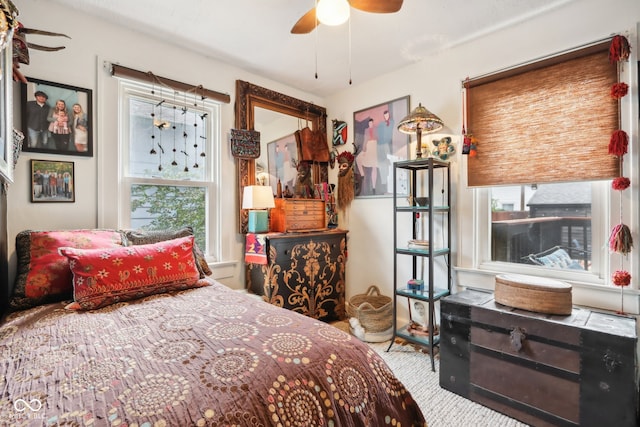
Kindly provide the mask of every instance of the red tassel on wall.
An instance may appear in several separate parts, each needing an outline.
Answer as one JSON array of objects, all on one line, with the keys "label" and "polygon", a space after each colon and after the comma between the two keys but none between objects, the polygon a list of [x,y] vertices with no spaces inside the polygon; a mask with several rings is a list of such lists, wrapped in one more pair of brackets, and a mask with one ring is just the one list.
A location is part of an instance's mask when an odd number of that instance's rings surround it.
[{"label": "red tassel on wall", "polygon": [[629,227],[623,223],[617,225],[612,229],[611,234],[609,240],[609,247],[611,251],[625,255],[630,253],[633,245],[633,241],[631,233]]},{"label": "red tassel on wall", "polygon": [[621,60],[627,60],[629,56],[630,52],[630,46],[628,41],[625,37],[620,35],[613,36],[610,46],[609,52],[609,56],[610,64]]},{"label": "red tassel on wall", "polygon": [[617,130],[612,134],[608,148],[608,153],[620,157],[627,153],[628,145],[628,136],[626,132],[622,130]]}]

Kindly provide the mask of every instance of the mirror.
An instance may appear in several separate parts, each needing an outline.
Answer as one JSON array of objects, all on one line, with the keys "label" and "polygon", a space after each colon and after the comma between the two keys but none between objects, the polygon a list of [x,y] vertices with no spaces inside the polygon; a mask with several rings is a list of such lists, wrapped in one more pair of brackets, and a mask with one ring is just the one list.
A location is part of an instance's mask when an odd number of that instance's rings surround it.
[{"label": "mirror", "polygon": [[[247,230],[247,210],[242,209],[242,197],[245,186],[257,184],[257,166],[268,170],[268,144],[282,138],[292,134],[297,130],[308,125],[313,131],[317,129],[326,133],[326,108],[291,97],[241,80],[236,80],[235,128],[261,131],[261,155],[257,160],[236,158],[238,181],[239,232],[245,234]],[[314,184],[328,181],[328,171],[326,163],[312,163],[312,179]],[[293,126],[289,131],[281,126]],[[264,127],[264,136],[262,130],[258,126]],[[275,188],[276,183],[271,187]]]}]

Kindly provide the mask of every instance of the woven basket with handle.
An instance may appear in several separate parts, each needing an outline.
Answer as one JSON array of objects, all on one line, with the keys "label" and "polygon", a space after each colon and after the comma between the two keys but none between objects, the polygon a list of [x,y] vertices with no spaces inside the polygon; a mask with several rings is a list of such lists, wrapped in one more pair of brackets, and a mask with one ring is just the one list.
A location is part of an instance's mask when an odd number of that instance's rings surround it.
[{"label": "woven basket with handle", "polygon": [[387,330],[393,326],[393,312],[392,299],[387,296],[381,295],[377,286],[371,284],[366,293],[354,295],[346,303],[346,311],[349,317],[357,318],[364,329],[368,332],[382,332]]}]

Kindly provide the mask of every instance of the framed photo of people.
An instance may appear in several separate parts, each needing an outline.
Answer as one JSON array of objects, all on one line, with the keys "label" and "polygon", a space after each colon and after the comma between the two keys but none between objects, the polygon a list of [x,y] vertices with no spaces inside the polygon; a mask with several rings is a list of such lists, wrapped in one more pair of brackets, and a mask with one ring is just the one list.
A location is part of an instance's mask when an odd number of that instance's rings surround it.
[{"label": "framed photo of people", "polygon": [[21,109],[22,129],[25,136],[23,143],[23,151],[30,152],[84,156],[93,157],[93,143],[92,90],[28,77],[28,83],[21,86]]},{"label": "framed photo of people", "polygon": [[[354,173],[355,183],[355,197],[389,197],[393,195],[393,163],[397,161],[408,159],[410,136],[402,133],[397,129],[398,122],[408,115],[410,96],[405,96],[355,112],[353,118],[354,140],[357,150]],[[405,172],[396,177],[398,178],[396,194],[408,194],[408,176]]]},{"label": "framed photo of people", "polygon": [[35,203],[50,202],[75,202],[75,185],[74,162],[44,160],[39,160],[31,159],[31,202]]}]

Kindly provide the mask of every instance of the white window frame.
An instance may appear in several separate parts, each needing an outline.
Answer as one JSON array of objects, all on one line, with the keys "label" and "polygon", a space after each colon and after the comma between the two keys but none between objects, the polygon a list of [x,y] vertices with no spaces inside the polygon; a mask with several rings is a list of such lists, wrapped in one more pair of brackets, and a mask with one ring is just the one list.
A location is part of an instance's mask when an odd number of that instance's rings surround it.
[{"label": "white window frame", "polygon": [[[622,193],[622,206],[620,202],[620,192],[611,189],[611,180],[596,182],[592,188],[592,265],[590,271],[581,271],[553,269],[531,265],[491,261],[491,210],[490,189],[467,187],[467,173],[466,156],[460,156],[459,173],[456,202],[453,206],[456,216],[457,240],[455,273],[457,286],[461,288],[475,288],[493,290],[495,285],[495,276],[502,273],[523,274],[553,278],[573,284],[573,303],[610,310],[620,310],[623,290],[625,312],[640,314],[640,235],[640,146],[638,133],[640,128],[638,85],[638,56],[633,47],[629,59],[621,68],[621,80],[629,84],[629,93],[621,99],[621,127],[629,136],[629,148],[623,162],[623,175],[631,179],[631,186]],[[634,238],[634,246],[631,253],[624,260],[623,269],[629,272],[632,278],[631,286],[622,289],[611,285],[611,274],[621,268],[621,255],[609,252],[608,239],[612,227],[620,222],[621,215],[622,222],[630,227]],[[629,36],[630,40],[637,40],[635,32]],[[602,150],[608,149],[605,143]]]},{"label": "white window frame", "polygon": [[[129,101],[131,97],[153,99],[159,97],[151,94],[152,85],[124,79],[119,79],[118,88],[120,127],[118,166],[118,228],[130,228],[130,189],[132,185],[138,184],[175,186],[204,188],[207,194],[205,204],[207,236],[205,236],[207,243],[206,249],[202,248],[209,263],[221,261],[221,242],[220,199],[220,164],[221,142],[221,106],[219,102],[205,99],[202,108],[207,114],[206,155],[199,163],[206,166],[204,181],[158,179],[137,177],[129,175]],[[180,104],[181,95],[177,95],[175,103]]]}]

